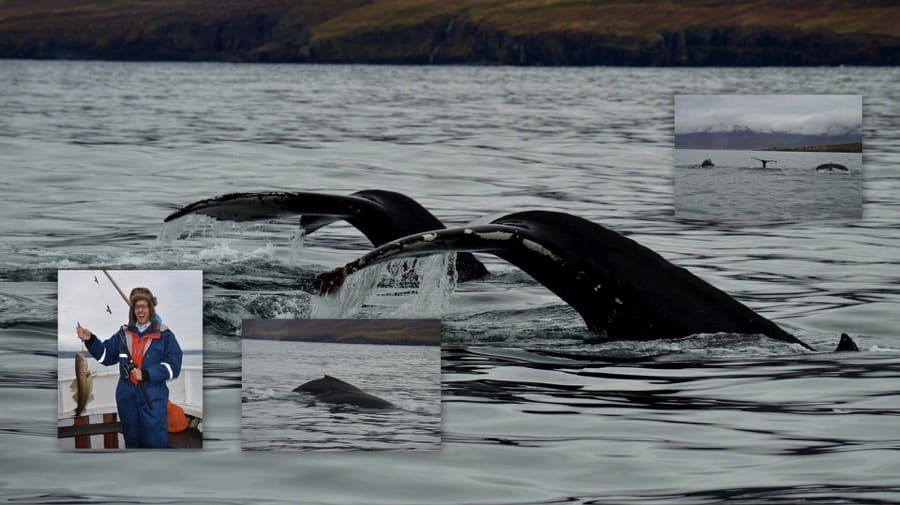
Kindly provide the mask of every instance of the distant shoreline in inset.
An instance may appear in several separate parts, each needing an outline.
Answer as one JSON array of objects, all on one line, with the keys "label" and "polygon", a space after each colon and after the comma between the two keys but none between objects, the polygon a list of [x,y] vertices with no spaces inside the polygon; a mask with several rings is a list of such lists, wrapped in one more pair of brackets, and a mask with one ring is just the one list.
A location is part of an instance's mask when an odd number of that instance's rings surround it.
[{"label": "distant shoreline in inset", "polygon": [[396,345],[413,345],[428,346],[441,344],[441,321],[436,319],[399,319],[365,320],[365,327],[361,328],[360,320],[317,319],[307,320],[269,319],[271,320],[244,320],[242,335],[244,339],[353,344]]},{"label": "distant shoreline in inset", "polygon": [[815,145],[796,147],[781,147],[775,146],[771,147],[748,149],[737,149],[726,147],[676,147],[676,149],[703,150],[737,150],[760,151],[798,152],[825,152],[848,153],[862,153],[862,142],[851,143],[820,145]]}]

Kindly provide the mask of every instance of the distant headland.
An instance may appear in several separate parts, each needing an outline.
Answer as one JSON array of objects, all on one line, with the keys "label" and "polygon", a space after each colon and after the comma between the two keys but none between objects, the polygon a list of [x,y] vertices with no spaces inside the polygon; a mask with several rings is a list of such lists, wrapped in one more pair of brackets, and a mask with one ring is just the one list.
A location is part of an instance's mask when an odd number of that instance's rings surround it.
[{"label": "distant headland", "polygon": [[648,2],[643,0],[576,2],[561,0],[465,0],[438,2],[423,0],[258,0],[251,2],[228,0],[0,0],[0,58],[327,63],[538,65],[702,66],[900,65],[900,3],[884,0],[851,0],[844,2],[796,3],[773,0]]},{"label": "distant headland", "polygon": [[244,320],[242,327],[242,339],[251,339],[350,344],[427,345],[441,345],[441,320],[433,319],[414,320],[410,319],[373,319],[369,320],[351,319],[311,319],[301,320],[280,319]]},{"label": "distant headland", "polygon": [[855,143],[821,145],[816,145],[797,147],[772,147],[757,150],[761,151],[816,152],[828,152],[851,153],[862,153],[862,142],[857,142]]}]

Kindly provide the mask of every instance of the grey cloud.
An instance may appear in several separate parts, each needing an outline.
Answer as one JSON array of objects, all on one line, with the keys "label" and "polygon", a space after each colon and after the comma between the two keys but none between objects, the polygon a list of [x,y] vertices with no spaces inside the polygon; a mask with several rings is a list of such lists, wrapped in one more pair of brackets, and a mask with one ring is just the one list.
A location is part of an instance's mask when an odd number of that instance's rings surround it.
[{"label": "grey cloud", "polygon": [[861,120],[862,101],[860,95],[680,95],[675,97],[675,133],[687,133],[707,131],[729,131],[736,127],[746,127],[758,132],[785,132],[811,135],[861,132]]}]

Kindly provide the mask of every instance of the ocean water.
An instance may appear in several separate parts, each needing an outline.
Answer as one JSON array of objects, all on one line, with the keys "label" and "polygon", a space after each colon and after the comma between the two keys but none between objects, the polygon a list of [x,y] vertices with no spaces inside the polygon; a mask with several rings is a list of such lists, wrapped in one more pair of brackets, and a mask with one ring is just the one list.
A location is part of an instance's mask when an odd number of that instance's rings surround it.
[{"label": "ocean water", "polygon": [[[863,213],[863,180],[862,155],[858,153],[822,153],[675,149],[675,170],[674,185],[676,217],[680,219],[743,225],[805,221],[852,220],[861,218]],[[836,163],[847,167],[847,171],[817,171],[816,167],[826,163]],[[704,159],[711,159],[716,166],[709,168],[700,166]],[[752,158],[777,161],[762,169],[762,163]]]},{"label": "ocean water", "polygon": [[[441,352],[439,346],[376,345],[278,341],[245,339],[242,343],[242,430],[241,435],[242,449],[252,451],[316,450],[340,451],[357,450],[435,450],[440,448],[441,438]],[[317,402],[310,395],[293,391],[298,385],[324,376],[336,377],[397,406],[391,409],[368,409]]]},{"label": "ocean water", "polygon": [[[900,501],[900,392],[900,309],[900,147],[898,68],[770,68],[762,81],[756,69],[703,69],[403,67],[0,61],[0,382],[4,413],[0,414],[0,497],[19,502],[338,503],[892,503]],[[393,284],[388,271],[354,281],[341,302],[312,295],[312,278],[369,251],[370,243],[350,225],[335,224],[303,237],[294,217],[242,226],[199,221],[163,234],[162,219],[182,204],[234,191],[289,190],[346,194],[369,187],[401,191],[421,202],[448,226],[524,209],[563,210],[604,224],[642,243],[736,297],[824,352],[812,352],[752,337],[713,335],[645,343],[593,340],[578,315],[530,277],[491,255],[481,255],[493,275],[482,282],[446,283],[447,257],[418,261],[419,289]],[[204,273],[204,451],[131,454],[60,453],[56,442],[56,281],[58,269],[202,269]],[[336,313],[354,317],[443,317],[441,449],[434,451],[357,451],[303,453],[241,450],[241,319],[322,316]],[[864,144],[861,218],[717,225],[676,218],[674,201],[673,94],[851,93],[863,95]],[[857,354],[829,354],[841,331],[852,334],[864,351]]]}]

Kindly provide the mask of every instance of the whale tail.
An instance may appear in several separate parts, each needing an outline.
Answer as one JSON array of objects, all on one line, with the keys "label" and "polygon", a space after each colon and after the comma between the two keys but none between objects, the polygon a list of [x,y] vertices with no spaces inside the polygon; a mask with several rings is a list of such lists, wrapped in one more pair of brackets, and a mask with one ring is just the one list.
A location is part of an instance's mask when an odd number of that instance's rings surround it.
[{"label": "whale tail", "polygon": [[[219,220],[242,221],[264,220],[296,215],[301,215],[300,224],[308,235],[338,220],[344,220],[359,230],[377,247],[391,241],[414,233],[445,228],[442,222],[416,201],[400,193],[381,190],[364,190],[346,196],[304,192],[278,192],[232,193],[191,203],[175,211],[165,218],[164,223],[192,214],[202,214]],[[457,256],[456,266],[459,280],[466,281],[486,277],[489,273],[482,263],[469,253],[463,253]]]},{"label": "whale tail", "polygon": [[653,251],[616,232],[595,223],[566,213],[543,211],[528,211],[503,216],[486,225],[428,231],[394,240],[347,264],[316,278],[321,295],[338,292],[347,276],[361,269],[390,260],[438,253],[468,251],[494,254],[520,268],[571,306],[580,314],[591,331],[616,339],[634,339],[675,338],[701,333],[721,332],[764,335],[813,350],[809,346],[725,293],[684,269],[674,265]]}]

